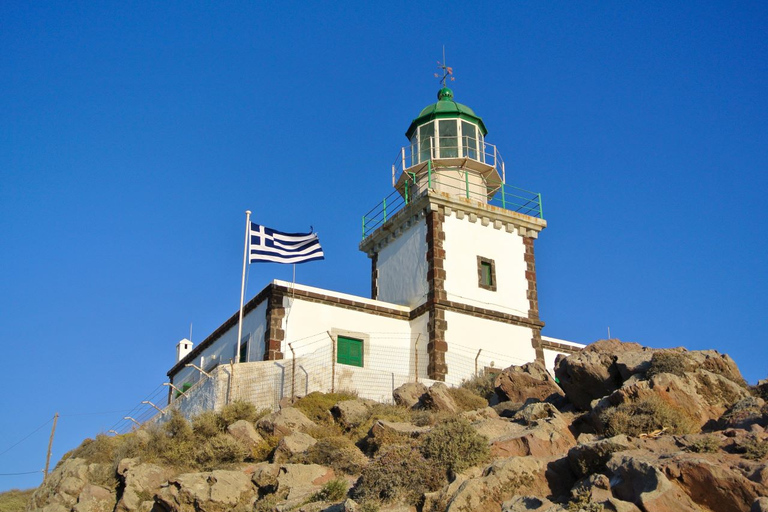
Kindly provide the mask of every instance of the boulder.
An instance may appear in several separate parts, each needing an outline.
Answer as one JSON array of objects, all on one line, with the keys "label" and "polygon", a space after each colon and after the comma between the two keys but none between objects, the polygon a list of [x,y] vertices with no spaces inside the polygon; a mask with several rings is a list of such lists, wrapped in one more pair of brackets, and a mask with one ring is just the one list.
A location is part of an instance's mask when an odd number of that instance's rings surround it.
[{"label": "boulder", "polygon": [[431,427],[421,426],[416,426],[410,423],[398,422],[392,422],[384,420],[377,420],[373,425],[369,432],[369,436],[393,435],[403,435],[409,437],[417,437],[429,431]]},{"label": "boulder", "polygon": [[252,423],[246,420],[239,420],[227,427],[227,432],[233,437],[250,450],[263,442],[264,440],[258,433]]},{"label": "boulder", "polygon": [[251,476],[247,471],[227,470],[216,470],[209,472],[183,474],[171,479],[168,486],[161,488],[155,499],[167,510],[173,511],[194,510],[230,510],[239,504],[247,504],[251,505],[257,500],[256,488],[251,480]]},{"label": "boulder", "polygon": [[29,506],[29,510],[45,509],[54,510],[58,507],[62,507],[65,511],[70,511],[77,503],[78,497],[85,486],[89,483],[91,466],[83,458],[68,458],[59,463],[53,471],[45,478],[43,482],[33,494]]},{"label": "boulder", "polygon": [[560,413],[552,404],[544,402],[538,402],[534,403],[531,403],[525,406],[517,412],[515,414],[512,419],[525,425],[532,425],[538,420],[550,418],[561,417]]},{"label": "boulder", "polygon": [[603,397],[611,393],[620,387],[623,381],[622,377],[615,363],[616,354],[642,351],[642,347],[635,343],[625,343],[615,339],[598,341],[567,357],[558,359],[555,370],[555,374],[568,400],[581,410],[588,410],[592,401]]},{"label": "boulder", "polygon": [[300,432],[296,432],[289,435],[284,436],[279,442],[273,455],[273,462],[277,463],[289,461],[292,456],[306,452],[312,446],[318,442],[309,435]]},{"label": "boulder", "polygon": [[559,401],[564,397],[564,393],[543,365],[537,361],[519,366],[511,366],[503,370],[496,378],[495,383],[496,392],[501,400],[516,402],[525,402],[529,400],[542,401]]},{"label": "boulder", "polygon": [[[572,480],[551,469],[556,466],[555,460],[550,458],[522,457],[512,457],[492,463],[481,476],[475,478],[459,477],[453,482],[437,492],[429,495],[428,503],[442,505],[439,509],[448,512],[456,512],[470,510],[474,512],[497,512],[505,502],[517,496],[560,496],[570,488]],[[423,509],[427,510],[427,502]]]},{"label": "boulder", "polygon": [[78,497],[78,502],[72,509],[73,512],[113,512],[116,500],[115,493],[103,487],[95,485],[89,483],[84,486]]},{"label": "boulder", "polygon": [[334,470],[326,467],[314,464],[282,464],[277,476],[277,491],[285,495],[287,500],[291,500],[304,499],[321,488],[322,485],[335,478]]},{"label": "boulder", "polygon": [[369,400],[359,399],[341,401],[332,407],[331,411],[335,419],[343,426],[347,428],[354,428],[368,420],[371,414],[370,411],[373,402]]},{"label": "boulder", "polygon": [[452,413],[456,413],[459,409],[449,392],[448,386],[441,382],[437,382],[433,384],[421,398],[421,403],[425,408],[437,411],[443,411]]},{"label": "boulder", "polygon": [[273,435],[282,436],[288,435],[294,432],[305,432],[312,428],[316,428],[317,424],[308,418],[299,410],[293,407],[287,407],[262,418],[257,422],[257,426],[264,431]]},{"label": "boulder", "polygon": [[768,512],[768,497],[760,497],[753,502],[750,509],[750,512]]},{"label": "boulder", "polygon": [[499,403],[492,406],[492,407],[497,413],[501,417],[508,418],[512,418],[519,410],[523,408],[524,404],[522,402],[504,401]]},{"label": "boulder", "polygon": [[547,512],[567,512],[567,509],[557,504],[552,503],[551,501],[544,497],[526,496],[516,496],[510,500],[503,502],[501,510],[503,512],[524,512],[528,511]]},{"label": "boulder", "polygon": [[749,396],[738,401],[728,408],[724,414],[718,420],[718,429],[737,428],[750,428],[756,424],[763,423],[765,418],[763,412],[765,405],[765,401],[760,398]]},{"label": "boulder", "polygon": [[134,512],[142,509],[142,504],[146,502],[145,497],[153,495],[168,478],[171,474],[168,470],[153,464],[142,464],[136,459],[123,459],[118,463],[117,472],[123,483],[123,491],[114,512]]},{"label": "boulder", "polygon": [[612,437],[578,445],[572,448],[568,452],[568,458],[571,469],[579,478],[583,478],[595,473],[605,470],[605,465],[615,452],[625,451],[632,448],[627,437],[622,435]]},{"label": "boulder", "polygon": [[642,455],[620,452],[613,455],[606,465],[612,486],[612,494],[618,499],[631,502],[641,509],[648,512],[701,512],[701,510],[682,489],[672,484],[665,475]]},{"label": "boulder", "polygon": [[537,420],[522,429],[505,436],[489,439],[492,457],[501,457],[530,456],[539,457],[563,456],[577,443],[567,424],[560,415],[553,417]]},{"label": "boulder", "polygon": [[424,384],[416,382],[412,382],[401,385],[393,391],[393,398],[396,404],[408,408],[413,408],[419,405],[421,397],[427,392],[427,388]]},{"label": "boulder", "polygon": [[460,416],[466,419],[471,422],[479,421],[487,419],[499,419],[499,414],[491,407],[485,407],[485,408],[462,412]]}]

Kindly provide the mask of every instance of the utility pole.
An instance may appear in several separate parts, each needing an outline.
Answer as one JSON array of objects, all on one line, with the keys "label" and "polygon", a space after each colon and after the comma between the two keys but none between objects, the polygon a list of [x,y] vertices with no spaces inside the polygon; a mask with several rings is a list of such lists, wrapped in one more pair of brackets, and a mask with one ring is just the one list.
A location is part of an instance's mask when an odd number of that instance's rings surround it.
[{"label": "utility pole", "polygon": [[47,452],[46,463],[44,472],[44,476],[47,476],[49,468],[50,459],[51,457],[52,445],[59,415],[57,411],[54,416],[52,429],[51,432]]}]

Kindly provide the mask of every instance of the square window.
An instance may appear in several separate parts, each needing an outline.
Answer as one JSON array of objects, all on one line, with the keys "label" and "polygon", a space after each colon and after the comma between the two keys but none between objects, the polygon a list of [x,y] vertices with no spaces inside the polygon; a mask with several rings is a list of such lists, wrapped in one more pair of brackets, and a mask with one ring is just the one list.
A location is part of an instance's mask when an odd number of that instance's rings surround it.
[{"label": "square window", "polygon": [[248,346],[250,338],[250,335],[246,335],[241,341],[239,348],[239,362],[242,363],[248,362]]},{"label": "square window", "polygon": [[340,335],[337,338],[337,363],[363,367],[363,340]]},{"label": "square window", "polygon": [[497,291],[495,272],[495,264],[493,259],[485,258],[477,255],[478,269],[478,283],[479,287],[490,291]]}]

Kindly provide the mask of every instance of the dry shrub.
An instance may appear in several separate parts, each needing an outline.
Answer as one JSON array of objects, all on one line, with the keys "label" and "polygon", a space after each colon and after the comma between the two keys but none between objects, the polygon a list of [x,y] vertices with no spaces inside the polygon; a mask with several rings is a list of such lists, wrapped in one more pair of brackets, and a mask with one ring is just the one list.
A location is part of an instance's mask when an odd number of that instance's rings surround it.
[{"label": "dry shrub", "polygon": [[768,441],[759,439],[755,436],[749,436],[746,440],[741,443],[739,447],[745,458],[753,460],[763,460],[768,454]]},{"label": "dry shrub", "polygon": [[214,469],[224,464],[243,462],[249,455],[249,451],[238,441],[228,434],[222,433],[208,439],[201,445],[197,449],[195,453],[195,460],[202,468],[207,470]]},{"label": "dry shrub", "polygon": [[637,436],[644,433],[649,433],[656,430],[666,428],[672,433],[679,434],[688,434],[698,430],[698,426],[694,419],[681,409],[673,406],[656,395],[653,395],[645,399],[634,402],[627,403],[602,411],[600,417],[606,436],[612,436],[622,434]]},{"label": "dry shrub", "polygon": [[212,437],[217,435],[224,431],[226,427],[225,422],[221,415],[213,411],[205,411],[193,418],[192,423],[192,427],[195,434],[200,437]]},{"label": "dry shrub", "polygon": [[433,463],[425,459],[418,449],[409,445],[394,445],[382,450],[380,455],[373,460],[362,472],[353,492],[354,497],[363,501],[404,502],[410,504],[417,504],[424,492],[432,492],[438,489],[446,482],[444,472]]},{"label": "dry shrub", "polygon": [[377,420],[383,420],[395,422],[413,422],[414,416],[419,414],[419,412],[415,412],[401,406],[389,404],[374,404],[370,409],[370,415],[368,419],[353,429],[349,430],[348,435],[356,442],[361,442],[367,437],[368,433],[373,425]]},{"label": "dry shrub", "polygon": [[347,481],[343,479],[333,479],[324,484],[320,490],[310,496],[306,501],[306,503],[319,502],[337,502],[342,500],[347,496],[348,485]]},{"label": "dry shrub", "polygon": [[670,373],[680,377],[684,376],[686,369],[686,357],[680,352],[669,350],[661,350],[653,353],[646,375],[648,378],[661,373]]},{"label": "dry shrub", "polygon": [[604,512],[604,507],[602,504],[592,501],[590,491],[587,489],[582,489],[568,502],[568,512]]},{"label": "dry shrub", "polygon": [[273,435],[262,435],[263,441],[251,449],[250,459],[255,462],[263,462],[269,460],[279,443],[280,437]]},{"label": "dry shrub", "polygon": [[297,462],[321,465],[331,467],[335,472],[353,475],[359,474],[361,470],[367,461],[365,457],[350,439],[342,436],[338,436],[321,439],[304,453],[297,457]]},{"label": "dry shrub", "polygon": [[454,418],[438,425],[425,435],[420,444],[423,455],[444,470],[459,473],[468,468],[484,462],[489,458],[490,452],[487,438],[478,434],[468,421],[463,418]]},{"label": "dry shrub", "polygon": [[720,442],[714,435],[706,435],[701,437],[700,437],[689,444],[686,448],[688,451],[696,453],[716,453],[720,448]]},{"label": "dry shrub", "polygon": [[293,405],[301,411],[310,419],[316,422],[329,423],[333,423],[333,417],[330,411],[333,406],[340,401],[351,400],[357,398],[355,395],[348,392],[330,393],[313,392],[296,401]]},{"label": "dry shrub", "polygon": [[71,458],[82,458],[91,463],[99,463],[101,464],[113,462],[119,447],[122,441],[120,437],[111,437],[104,434],[99,434],[93,439],[88,438],[84,440],[81,445],[65,455],[62,459]]},{"label": "dry shrub", "polygon": [[488,407],[488,400],[466,388],[460,387],[456,388],[452,387],[448,389],[448,393],[454,401],[461,411],[470,411]]},{"label": "dry shrub", "polygon": [[238,400],[224,406],[219,414],[224,424],[224,428],[240,420],[245,420],[251,423],[254,423],[270,412],[268,409],[258,410],[256,409],[255,405],[249,402]]},{"label": "dry shrub", "polygon": [[487,371],[468,379],[463,380],[459,386],[461,389],[465,389],[483,398],[487,401],[490,401],[495,395],[495,381],[498,375],[497,373]]}]

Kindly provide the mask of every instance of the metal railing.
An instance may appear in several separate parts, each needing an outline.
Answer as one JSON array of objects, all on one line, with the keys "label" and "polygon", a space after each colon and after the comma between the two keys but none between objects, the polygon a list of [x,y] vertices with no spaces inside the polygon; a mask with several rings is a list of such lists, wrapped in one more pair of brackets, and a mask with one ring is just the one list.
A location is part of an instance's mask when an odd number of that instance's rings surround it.
[{"label": "metal railing", "polygon": [[397,171],[402,172],[421,163],[437,159],[465,158],[486,164],[497,169],[505,182],[505,165],[497,146],[488,143],[481,139],[464,136],[438,137],[424,137],[408,146],[401,148],[400,154],[393,166],[393,176]]},{"label": "metal railing", "polygon": [[[482,143],[483,151],[475,154],[476,158],[472,158],[471,146],[463,145],[454,147],[441,145],[439,138],[430,137],[427,152],[432,158],[422,161],[420,156],[423,152],[414,153],[416,144],[402,148],[396,161],[392,166],[392,182],[394,190],[362,217],[362,239],[366,238],[406,205],[431,190],[436,190],[537,218],[544,219],[541,194],[506,184],[504,161],[494,145]],[[466,159],[486,165],[471,164],[467,166]],[[485,178],[479,178],[483,171],[487,174]]]}]

